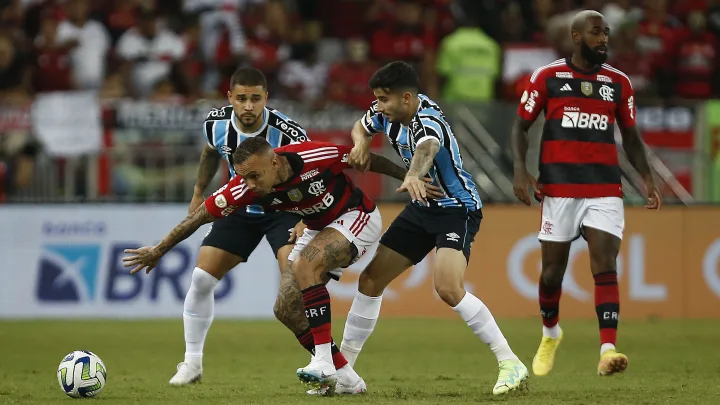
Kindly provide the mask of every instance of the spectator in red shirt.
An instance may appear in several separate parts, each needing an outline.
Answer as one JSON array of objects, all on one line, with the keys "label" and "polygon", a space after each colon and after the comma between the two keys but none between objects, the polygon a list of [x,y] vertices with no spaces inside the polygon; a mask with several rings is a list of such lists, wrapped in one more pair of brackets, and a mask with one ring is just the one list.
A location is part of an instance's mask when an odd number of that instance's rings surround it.
[{"label": "spectator in red shirt", "polygon": [[702,10],[694,10],[687,15],[687,25],[681,38],[677,56],[675,60],[675,91],[678,96],[683,98],[702,99],[712,98],[718,81],[717,37],[707,29],[707,20]]},{"label": "spectator in red shirt", "polygon": [[413,0],[397,0],[393,20],[387,19],[372,36],[371,45],[371,54],[381,65],[394,60],[403,60],[409,62],[418,62],[422,60],[427,49],[432,49],[435,45],[434,30],[427,29],[422,25],[423,10],[421,5]]},{"label": "spectator in red shirt", "polygon": [[330,67],[328,85],[326,89],[326,100],[330,102],[344,104],[364,111],[375,99],[374,95],[368,88],[368,83],[372,75],[380,66],[376,63],[368,59],[369,49],[368,45],[364,40],[357,38],[347,40],[346,59],[335,63]]},{"label": "spectator in red shirt", "polygon": [[611,47],[611,53],[608,63],[614,67],[624,72],[630,79],[636,94],[641,95],[649,95],[653,90],[651,86],[653,78],[653,66],[650,60],[644,57],[638,43],[638,33],[639,27],[637,23],[632,21],[628,21],[617,27],[619,28],[610,35]]},{"label": "spectator in red shirt", "polygon": [[669,14],[667,0],[645,0],[642,16],[639,22],[639,30],[638,45],[644,57],[650,60],[657,82],[660,95],[664,97],[670,96],[673,90],[671,86],[674,68],[673,63],[678,44],[677,40],[681,32],[681,24],[676,18]]},{"label": "spectator in red shirt", "polygon": [[73,88],[71,76],[71,67],[69,53],[70,47],[57,43],[57,30],[58,22],[53,16],[45,14],[42,18],[40,26],[40,33],[34,42],[35,58],[35,68],[33,72],[33,82],[35,90],[39,92],[66,91]]}]

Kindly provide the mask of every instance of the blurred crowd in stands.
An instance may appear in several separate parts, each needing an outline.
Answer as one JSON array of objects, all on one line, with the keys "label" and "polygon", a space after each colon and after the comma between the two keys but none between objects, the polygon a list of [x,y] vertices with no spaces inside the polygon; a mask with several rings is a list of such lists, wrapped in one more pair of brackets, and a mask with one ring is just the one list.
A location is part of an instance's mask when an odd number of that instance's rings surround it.
[{"label": "blurred crowd in stands", "polygon": [[[718,95],[717,37],[720,32],[720,0],[583,0],[107,0],[0,0],[0,100],[26,102],[34,93],[78,89],[95,89],[104,99],[139,98],[177,103],[200,98],[222,98],[228,87],[228,76],[240,65],[254,65],[269,76],[271,97],[299,101],[318,109],[330,103],[364,109],[373,98],[366,82],[375,69],[388,61],[400,59],[415,64],[427,94],[444,100],[482,102],[497,99],[515,100],[527,77],[538,64],[571,53],[568,22],[576,11],[590,8],[604,13],[611,28],[610,63],[631,76],[637,93],[646,97],[704,99]],[[520,50],[541,55],[518,65],[510,53]]]}]

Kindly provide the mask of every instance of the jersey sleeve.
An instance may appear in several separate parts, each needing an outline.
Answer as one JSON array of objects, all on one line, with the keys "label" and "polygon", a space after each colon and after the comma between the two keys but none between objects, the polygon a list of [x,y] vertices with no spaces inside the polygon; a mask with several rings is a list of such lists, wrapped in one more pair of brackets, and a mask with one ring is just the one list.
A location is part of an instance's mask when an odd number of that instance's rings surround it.
[{"label": "jersey sleeve", "polygon": [[518,116],[528,121],[535,121],[541,111],[543,111],[546,105],[547,99],[546,76],[548,68],[538,68],[532,75],[528,86],[521,96],[520,104],[518,108]]},{"label": "jersey sleeve", "polygon": [[207,145],[214,149],[217,149],[214,143],[214,134],[213,136],[214,122],[216,121],[205,121],[203,124],[203,133],[206,139]]},{"label": "jersey sleeve", "polygon": [[282,119],[283,122],[279,124],[279,128],[282,130],[283,136],[281,140],[280,146],[285,146],[291,144],[302,142],[309,141],[310,139],[305,129],[298,123],[277,110],[272,110],[273,114]]},{"label": "jersey sleeve", "polygon": [[385,125],[385,117],[378,110],[377,105],[377,101],[374,101],[371,106],[366,113],[361,119],[362,124],[366,131],[369,135],[373,135],[384,131]]},{"label": "jersey sleeve", "polygon": [[442,124],[434,120],[427,118],[419,118],[415,116],[410,123],[409,128],[409,134],[414,143],[416,148],[421,144],[427,141],[436,140],[443,146],[442,130],[441,126]]},{"label": "jersey sleeve", "polygon": [[622,75],[622,98],[617,108],[616,117],[619,128],[627,128],[635,126],[636,122],[636,114],[634,98],[634,90],[629,79]]},{"label": "jersey sleeve", "polygon": [[228,216],[238,208],[244,207],[251,204],[255,194],[249,190],[244,180],[240,176],[236,176],[228,183],[216,191],[206,199],[204,203],[207,210],[213,217],[218,218]]},{"label": "jersey sleeve", "polygon": [[337,149],[338,153],[336,158],[334,158],[331,164],[331,170],[336,174],[341,172],[351,167],[348,162],[348,158],[351,150],[352,150],[352,146],[342,145],[335,145]]}]

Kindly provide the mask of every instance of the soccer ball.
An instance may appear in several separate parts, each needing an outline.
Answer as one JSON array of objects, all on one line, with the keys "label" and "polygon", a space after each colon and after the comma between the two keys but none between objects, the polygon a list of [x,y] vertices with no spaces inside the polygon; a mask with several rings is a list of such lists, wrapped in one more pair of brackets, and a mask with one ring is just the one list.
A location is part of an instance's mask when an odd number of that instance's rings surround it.
[{"label": "soccer ball", "polygon": [[97,355],[89,351],[73,351],[65,356],[59,365],[57,373],[59,384],[64,393],[73,398],[90,397],[99,394],[103,389],[106,383],[107,370],[104,363]]}]

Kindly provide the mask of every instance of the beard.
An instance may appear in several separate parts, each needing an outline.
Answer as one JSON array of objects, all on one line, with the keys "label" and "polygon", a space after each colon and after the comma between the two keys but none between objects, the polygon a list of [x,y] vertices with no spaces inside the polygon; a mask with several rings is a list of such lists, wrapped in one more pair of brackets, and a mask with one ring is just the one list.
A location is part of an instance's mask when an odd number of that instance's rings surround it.
[{"label": "beard", "polygon": [[584,41],[581,45],[581,54],[582,58],[594,66],[603,64],[607,59],[607,53],[601,53],[594,50],[590,48]]},{"label": "beard", "polygon": [[254,114],[252,117],[244,115],[240,116],[240,121],[244,127],[250,127],[255,124],[260,117],[261,114],[256,116]]}]

